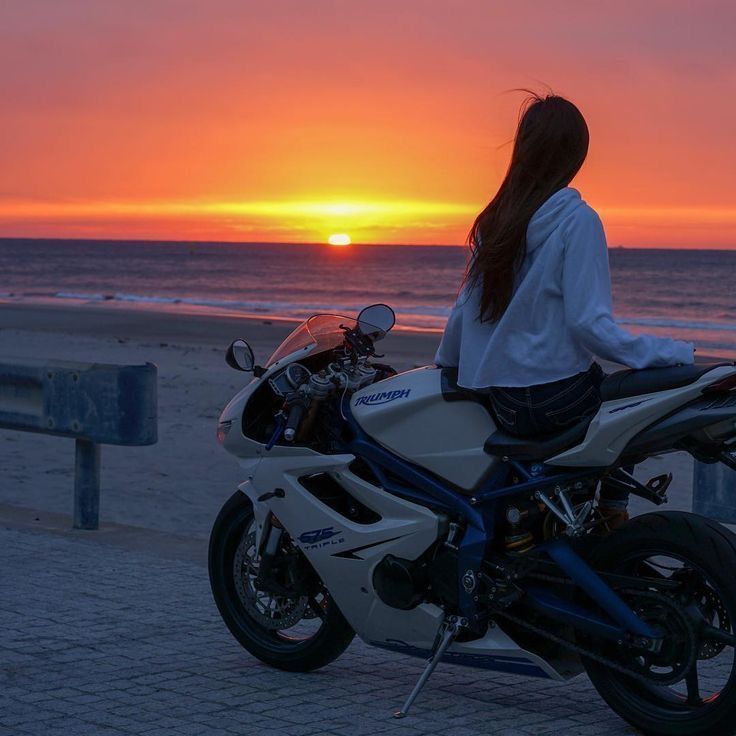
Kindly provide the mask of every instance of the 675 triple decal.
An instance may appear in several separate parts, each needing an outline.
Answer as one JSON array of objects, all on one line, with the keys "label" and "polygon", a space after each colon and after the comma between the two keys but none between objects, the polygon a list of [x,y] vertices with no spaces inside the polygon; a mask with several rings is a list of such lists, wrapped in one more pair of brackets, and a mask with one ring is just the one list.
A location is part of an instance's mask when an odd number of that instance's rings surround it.
[{"label": "675 triple decal", "polygon": [[335,530],[332,526],[330,527],[307,531],[299,535],[298,539],[306,548],[311,549],[322,547],[327,545],[340,544],[344,542],[344,538],[336,539],[333,538],[343,533],[339,530]]}]

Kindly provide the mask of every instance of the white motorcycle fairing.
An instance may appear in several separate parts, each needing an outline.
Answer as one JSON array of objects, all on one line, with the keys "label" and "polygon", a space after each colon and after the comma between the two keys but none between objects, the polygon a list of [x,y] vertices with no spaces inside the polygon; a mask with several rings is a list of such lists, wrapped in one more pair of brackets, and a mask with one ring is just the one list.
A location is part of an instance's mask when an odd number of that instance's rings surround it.
[{"label": "white motorcycle fairing", "polygon": [[436,474],[464,490],[470,490],[498,463],[498,459],[485,452],[483,447],[485,440],[497,429],[487,408],[473,400],[445,400],[442,389],[442,370],[432,365],[399,374],[362,389],[354,394],[351,401],[351,412],[362,429],[382,446],[405,459]]},{"label": "white motorcycle fairing", "polygon": [[614,463],[631,439],[644,429],[670,412],[701,396],[705,387],[720,379],[736,373],[734,365],[724,365],[710,370],[693,383],[675,388],[627,397],[603,402],[598,411],[591,421],[584,438],[579,444],[544,461],[549,465],[572,467],[594,467],[607,466]]},{"label": "white motorcycle fairing", "polygon": [[[354,459],[353,455],[271,457],[258,463],[251,479],[238,487],[253,503],[259,539],[269,511],[273,512],[318,573],[343,614],[360,638],[370,644],[419,656],[429,656],[445,614],[437,605],[422,604],[411,610],[400,610],[388,606],[380,600],[373,586],[373,573],[376,565],[388,554],[414,561],[437,540],[440,530],[440,517],[429,509],[386,492],[351,472],[349,466]],[[579,670],[569,668],[569,662],[557,669],[542,658],[521,648],[498,627],[492,627],[483,638],[468,642],[454,642],[448,652],[448,661],[531,676],[561,679],[577,674]],[[380,515],[380,521],[369,524],[353,523],[316,498],[298,481],[302,477],[325,472],[334,477],[353,497]],[[269,494],[276,488],[284,489],[283,497]],[[271,495],[266,501],[258,500],[266,494]]]},{"label": "white motorcycle fairing", "polygon": [[[355,393],[351,401],[351,410],[356,421],[371,438],[400,457],[429,470],[463,490],[473,491],[501,459],[485,452],[484,443],[497,430],[487,408],[472,400],[445,400],[441,389],[442,369],[431,366],[402,373],[369,386]],[[699,397],[707,385],[736,373],[734,365],[723,365],[712,369],[692,383],[672,389],[605,401],[591,420],[584,437],[579,443],[550,458],[542,458],[547,465],[565,467],[607,467],[614,464],[631,439],[644,429],[674,410]]]}]

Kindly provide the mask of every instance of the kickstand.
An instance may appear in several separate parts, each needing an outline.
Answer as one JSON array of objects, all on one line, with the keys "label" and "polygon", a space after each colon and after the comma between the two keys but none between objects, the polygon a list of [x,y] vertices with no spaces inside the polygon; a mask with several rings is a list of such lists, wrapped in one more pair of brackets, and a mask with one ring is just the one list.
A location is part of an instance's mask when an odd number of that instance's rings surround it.
[{"label": "kickstand", "polygon": [[401,710],[396,711],[393,715],[394,718],[403,718],[407,715],[410,708],[431,675],[447,649],[457,635],[461,626],[463,625],[462,620],[455,616],[450,616],[444,624],[444,629],[437,645],[428,661],[419,679],[404,704]]}]

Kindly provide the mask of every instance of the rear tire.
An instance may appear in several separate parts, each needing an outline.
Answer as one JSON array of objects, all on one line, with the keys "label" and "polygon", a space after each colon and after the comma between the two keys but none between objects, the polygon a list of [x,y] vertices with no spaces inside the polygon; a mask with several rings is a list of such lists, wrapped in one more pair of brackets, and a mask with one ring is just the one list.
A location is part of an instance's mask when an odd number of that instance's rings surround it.
[{"label": "rear tire", "polygon": [[210,537],[208,563],[210,582],[213,596],[223,620],[232,634],[244,648],[261,661],[274,667],[288,671],[305,672],[321,668],[339,657],[353,640],[354,632],[330,596],[325,596],[321,615],[322,623],[316,632],[308,638],[292,639],[277,631],[266,629],[248,612],[237,590],[234,572],[235,556],[241,542],[254,520],[251,501],[238,490],[223,506],[214,524]]},{"label": "rear tire", "polygon": [[[647,560],[669,558],[683,561],[693,574],[701,576],[720,599],[724,631],[729,630],[736,619],[736,536],[719,524],[700,516],[679,512],[650,513],[637,517],[603,540],[594,551],[591,562],[595,569],[630,574]],[[722,649],[725,660],[722,669],[726,684],[711,697],[705,697],[698,686],[698,663],[708,658],[698,653],[693,669],[697,696],[691,702],[689,682],[685,696],[663,685],[646,685],[591,660],[584,660],[586,671],[599,694],[618,715],[643,732],[655,736],[725,736],[736,732],[736,659],[729,665],[729,655],[735,653],[731,644]],[[680,687],[686,680],[682,680],[672,688]],[[697,620],[692,631],[697,631]]]}]

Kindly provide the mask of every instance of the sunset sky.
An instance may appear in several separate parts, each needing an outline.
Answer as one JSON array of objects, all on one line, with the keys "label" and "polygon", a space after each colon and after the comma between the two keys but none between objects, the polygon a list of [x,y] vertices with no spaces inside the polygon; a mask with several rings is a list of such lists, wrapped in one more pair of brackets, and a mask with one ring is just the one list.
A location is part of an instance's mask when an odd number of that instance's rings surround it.
[{"label": "sunset sky", "polygon": [[475,214],[493,194],[506,167],[521,94],[509,91],[520,86],[567,95],[583,110],[592,132],[588,163],[574,184],[602,215],[611,245],[674,247],[736,247],[736,3],[663,1],[497,2],[490,0],[374,0],[370,2],[282,0],[4,0],[0,6],[0,236],[18,236],[324,242],[334,233],[348,233],[358,243],[462,243]]}]

